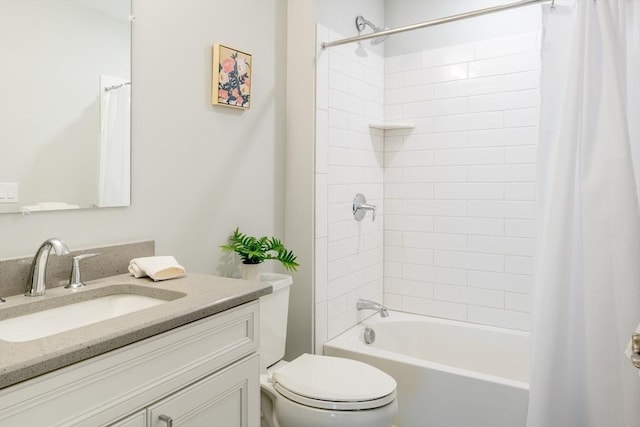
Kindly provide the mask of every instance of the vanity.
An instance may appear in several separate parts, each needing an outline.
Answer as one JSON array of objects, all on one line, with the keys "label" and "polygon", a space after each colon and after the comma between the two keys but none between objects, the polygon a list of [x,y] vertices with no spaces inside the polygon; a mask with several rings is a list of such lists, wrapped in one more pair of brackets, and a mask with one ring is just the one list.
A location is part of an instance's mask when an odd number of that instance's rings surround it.
[{"label": "vanity", "polygon": [[0,335],[2,335],[2,319],[54,308],[75,306],[85,302],[120,295],[136,295],[163,300],[155,305],[65,331],[30,339],[28,333],[0,340],[0,423],[3,427],[18,426],[194,426],[209,425],[258,427],[259,421],[258,298],[271,292],[270,284],[203,275],[190,274],[183,278],[158,282],[147,279],[136,279],[127,274],[91,281],[78,292],[59,287],[48,290],[45,296],[35,299],[21,295],[5,298],[7,302],[0,306]]}]

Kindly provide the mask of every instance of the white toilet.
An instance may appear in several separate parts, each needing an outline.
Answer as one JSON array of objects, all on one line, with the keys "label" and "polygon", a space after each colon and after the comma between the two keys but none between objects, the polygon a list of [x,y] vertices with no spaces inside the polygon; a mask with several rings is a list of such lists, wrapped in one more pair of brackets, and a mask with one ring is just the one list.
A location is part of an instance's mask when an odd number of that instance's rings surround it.
[{"label": "white toilet", "polygon": [[397,409],[396,392],[396,382],[392,377],[378,369],[364,363],[349,359],[317,355],[304,354],[289,363],[281,360],[284,355],[289,297],[289,289],[292,283],[291,276],[264,272],[260,278],[273,286],[273,293],[260,298],[260,353],[261,375],[261,427],[390,427]]}]

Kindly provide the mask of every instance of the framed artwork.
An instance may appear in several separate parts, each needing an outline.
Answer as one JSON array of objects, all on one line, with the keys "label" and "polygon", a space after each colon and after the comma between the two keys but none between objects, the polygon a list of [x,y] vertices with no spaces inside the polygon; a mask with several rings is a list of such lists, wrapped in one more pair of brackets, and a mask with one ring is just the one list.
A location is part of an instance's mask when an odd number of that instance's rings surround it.
[{"label": "framed artwork", "polygon": [[221,44],[217,44],[213,47],[212,98],[212,104],[244,109],[250,108],[251,94],[252,60],[252,55]]}]

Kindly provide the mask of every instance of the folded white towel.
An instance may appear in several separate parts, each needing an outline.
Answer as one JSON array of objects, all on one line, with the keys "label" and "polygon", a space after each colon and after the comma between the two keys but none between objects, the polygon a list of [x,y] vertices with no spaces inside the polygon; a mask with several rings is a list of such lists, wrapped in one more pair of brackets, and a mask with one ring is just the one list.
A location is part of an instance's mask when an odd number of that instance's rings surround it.
[{"label": "folded white towel", "polygon": [[182,277],[185,275],[185,268],[178,264],[177,260],[172,256],[154,256],[150,257],[146,257],[136,258],[131,260],[128,268],[129,272],[137,278],[147,276],[156,281],[164,280]]}]

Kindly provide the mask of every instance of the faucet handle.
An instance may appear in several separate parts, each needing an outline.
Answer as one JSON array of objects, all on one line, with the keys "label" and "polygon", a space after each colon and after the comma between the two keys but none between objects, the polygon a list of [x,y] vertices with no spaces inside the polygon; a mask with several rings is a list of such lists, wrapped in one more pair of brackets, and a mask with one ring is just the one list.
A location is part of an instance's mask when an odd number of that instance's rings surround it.
[{"label": "faucet handle", "polygon": [[99,255],[99,253],[89,253],[87,254],[77,255],[72,258],[72,267],[69,282],[70,283],[64,287],[67,289],[71,288],[74,289],[86,286],[81,280],[80,273],[80,261],[84,259],[94,257]]}]

